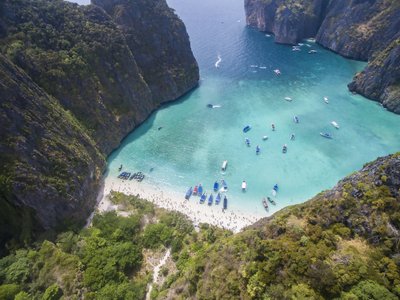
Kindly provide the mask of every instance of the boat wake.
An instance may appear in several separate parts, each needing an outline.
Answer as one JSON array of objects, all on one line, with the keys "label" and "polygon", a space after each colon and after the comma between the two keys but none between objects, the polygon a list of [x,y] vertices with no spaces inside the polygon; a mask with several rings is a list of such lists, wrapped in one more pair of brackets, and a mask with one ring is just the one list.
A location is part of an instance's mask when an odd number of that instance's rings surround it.
[{"label": "boat wake", "polygon": [[220,55],[218,55],[218,59],[215,64],[215,67],[218,68],[219,68],[219,66],[222,61],[222,59]]}]

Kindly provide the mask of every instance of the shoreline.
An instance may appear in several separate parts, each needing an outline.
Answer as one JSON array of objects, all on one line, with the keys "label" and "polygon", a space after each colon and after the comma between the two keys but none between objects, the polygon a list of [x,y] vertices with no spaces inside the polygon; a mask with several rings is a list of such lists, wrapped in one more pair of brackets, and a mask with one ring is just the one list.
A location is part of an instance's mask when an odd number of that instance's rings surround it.
[{"label": "shoreline", "polygon": [[134,180],[123,180],[116,178],[109,178],[104,178],[104,183],[99,192],[99,201],[96,207],[99,212],[105,212],[114,210],[124,217],[127,213],[123,211],[119,211],[118,206],[111,203],[108,197],[111,191],[121,192],[127,195],[137,195],[141,198],[149,201],[159,207],[172,211],[176,211],[185,215],[192,221],[195,228],[201,223],[205,223],[230,230],[236,233],[245,227],[252,224],[266,216],[242,212],[234,209],[230,209],[228,203],[228,208],[224,213],[222,210],[222,204],[209,206],[206,203],[202,204],[199,203],[199,197],[193,196],[188,200],[184,200],[184,194],[180,194],[176,192],[164,189],[156,186],[152,186],[145,182],[138,182]]}]

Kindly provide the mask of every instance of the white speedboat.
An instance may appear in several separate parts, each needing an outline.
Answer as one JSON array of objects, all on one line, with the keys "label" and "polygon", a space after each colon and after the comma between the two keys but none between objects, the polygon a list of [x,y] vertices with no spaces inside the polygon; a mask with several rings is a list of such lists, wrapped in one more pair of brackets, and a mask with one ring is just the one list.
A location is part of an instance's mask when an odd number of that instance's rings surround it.
[{"label": "white speedboat", "polygon": [[222,164],[221,169],[222,171],[226,171],[227,166],[228,162],[227,160],[224,160]]},{"label": "white speedboat", "polygon": [[293,101],[292,100],[292,98],[290,97],[286,97],[283,99],[289,102]]},{"label": "white speedboat", "polygon": [[337,129],[339,129],[340,128],[338,123],[334,121],[331,122],[332,126],[333,126]]},{"label": "white speedboat", "polygon": [[324,102],[327,104],[329,104],[329,100],[328,97],[324,96],[326,97],[323,97]]},{"label": "white speedboat", "polygon": [[281,73],[279,69],[275,69],[274,71],[276,75],[281,75]]},{"label": "white speedboat", "polygon": [[247,185],[246,181],[242,181],[242,183],[241,187],[243,191],[246,191],[247,187]]},{"label": "white speedboat", "polygon": [[268,139],[268,136],[264,135],[266,136],[262,136],[264,137],[262,138],[264,141]]}]

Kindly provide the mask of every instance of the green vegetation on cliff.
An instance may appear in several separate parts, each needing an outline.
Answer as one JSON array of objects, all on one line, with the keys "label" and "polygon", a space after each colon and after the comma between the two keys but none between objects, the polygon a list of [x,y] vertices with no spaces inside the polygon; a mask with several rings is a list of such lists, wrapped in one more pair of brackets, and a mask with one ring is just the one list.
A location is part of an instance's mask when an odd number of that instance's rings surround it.
[{"label": "green vegetation on cliff", "polygon": [[[184,25],[163,0],[153,1],[126,1],[125,6],[119,10],[127,23],[123,30],[115,17],[107,14],[104,9],[96,5],[82,6],[61,0],[6,0],[0,2],[0,110],[0,227],[0,254],[8,240],[11,248],[18,242],[28,243],[32,233],[45,229],[54,229],[84,222],[94,204],[105,164],[104,157],[117,147],[122,139],[164,102],[176,99],[197,85],[199,76],[197,64],[190,49],[189,39]],[[131,12],[141,13],[140,32],[124,30],[138,21]],[[138,63],[143,64],[142,59],[149,62],[147,68],[152,70],[151,75],[138,67]],[[164,37],[155,45],[151,35],[146,34],[146,30]],[[132,41],[141,46],[136,48]],[[164,99],[158,96],[165,93]]]},{"label": "green vegetation on cliff", "polygon": [[93,226],[78,233],[67,232],[60,234],[54,242],[45,241],[30,249],[20,249],[0,260],[0,295],[12,295],[7,299],[13,299],[14,295],[36,299],[46,295],[60,295],[50,299],[80,299],[144,299],[147,283],[151,282],[151,264],[153,257],[161,257],[168,247],[172,250],[172,256],[161,270],[159,285],[155,285],[151,294],[152,299],[369,299],[397,299],[400,295],[400,153],[369,163],[361,170],[340,181],[335,188],[321,193],[306,203],[286,208],[269,218],[262,220],[238,234],[204,225],[196,231],[186,218],[179,214],[154,208],[149,202],[115,193],[111,199],[127,217],[118,216],[113,212],[95,216]]}]

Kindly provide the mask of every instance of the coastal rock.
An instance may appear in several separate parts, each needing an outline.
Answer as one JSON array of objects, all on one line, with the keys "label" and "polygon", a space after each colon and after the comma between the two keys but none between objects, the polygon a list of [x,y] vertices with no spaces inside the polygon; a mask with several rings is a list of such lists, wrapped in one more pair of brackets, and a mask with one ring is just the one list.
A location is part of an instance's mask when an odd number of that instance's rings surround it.
[{"label": "coastal rock", "polygon": [[184,24],[164,0],[151,1],[141,0],[130,1],[128,0],[92,0],[92,3],[101,7],[110,15],[124,34],[128,45],[133,54],[142,74],[152,93],[153,102],[157,104],[173,100],[192,89],[198,84],[199,78],[199,73],[198,66],[190,48],[189,38]]},{"label": "coastal rock", "polygon": [[400,38],[391,43],[388,47],[381,51],[374,57],[372,59],[364,70],[355,76],[349,86],[350,91],[356,92],[369,98],[378,100],[385,107],[389,110],[394,112],[400,115]]},{"label": "coastal rock", "polygon": [[272,32],[275,36],[275,41],[279,43],[295,44],[305,38],[315,37],[317,43],[341,55],[349,58],[368,61],[368,66],[364,71],[356,75],[349,87],[351,91],[359,93],[373,100],[381,102],[389,110],[399,114],[399,88],[400,80],[398,74],[398,65],[399,53],[393,45],[399,37],[400,19],[400,1],[384,0],[372,1],[368,0],[308,1],[274,0],[245,0],[245,5],[247,24],[262,31]]},{"label": "coastal rock", "polygon": [[321,23],[325,11],[326,1],[320,0],[306,1],[266,0],[245,0],[245,8],[247,25],[257,28],[262,31],[273,33],[275,37],[275,42],[285,44],[289,44],[294,45],[303,39],[315,36]]},{"label": "coastal rock", "polygon": [[[0,120],[2,126],[0,146],[4,151],[0,173],[0,186],[1,210],[8,206],[15,214],[27,208],[32,218],[32,222],[46,229],[83,221],[93,206],[105,164],[104,157],[117,147],[123,138],[164,102],[176,99],[197,85],[199,77],[199,71],[191,50],[188,36],[182,22],[162,0],[154,2],[140,1],[122,1],[112,10],[95,5],[82,6],[61,0],[15,1],[8,0],[0,2],[0,47],[2,55],[2,88],[0,92],[2,113]],[[2,220],[0,231],[6,230],[14,220],[10,217]],[[3,241],[11,234],[0,233]],[[14,224],[17,231],[21,231],[21,224]]]},{"label": "coastal rock", "polygon": [[399,32],[400,24],[400,6],[397,1],[387,0],[372,1],[364,0],[360,1],[344,0],[330,2],[326,10],[326,14],[316,36],[316,41],[323,46],[343,56],[354,59],[367,61],[370,60],[374,53],[381,50],[392,42]]}]

